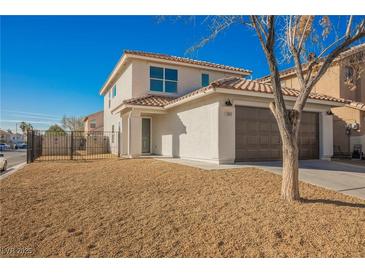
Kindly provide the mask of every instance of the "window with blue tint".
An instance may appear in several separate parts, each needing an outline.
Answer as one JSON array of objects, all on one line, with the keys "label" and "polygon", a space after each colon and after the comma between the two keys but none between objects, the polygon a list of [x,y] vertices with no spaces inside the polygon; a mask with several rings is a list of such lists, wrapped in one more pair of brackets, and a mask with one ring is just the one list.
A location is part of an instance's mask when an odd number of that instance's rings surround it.
[{"label": "window with blue tint", "polygon": [[175,81],[165,81],[165,92],[177,92],[177,82]]},{"label": "window with blue tint", "polygon": [[153,91],[163,92],[163,80],[150,79],[150,90]]},{"label": "window with blue tint", "polygon": [[202,87],[208,86],[209,84],[209,74],[206,74],[204,72],[201,76]]},{"label": "window with blue tint", "polygon": [[178,71],[175,69],[171,69],[151,66],[150,69],[150,91],[165,92],[172,93],[177,92],[178,80]]},{"label": "window with blue tint", "polygon": [[165,69],[165,80],[178,81],[178,74],[177,70],[173,69]]},{"label": "window with blue tint", "polygon": [[113,90],[113,97],[115,97],[117,93],[117,90],[116,85],[114,85]]},{"label": "window with blue tint", "polygon": [[163,73],[163,68],[157,67],[152,67],[151,65],[150,70],[150,78],[159,79],[163,79],[164,71]]}]

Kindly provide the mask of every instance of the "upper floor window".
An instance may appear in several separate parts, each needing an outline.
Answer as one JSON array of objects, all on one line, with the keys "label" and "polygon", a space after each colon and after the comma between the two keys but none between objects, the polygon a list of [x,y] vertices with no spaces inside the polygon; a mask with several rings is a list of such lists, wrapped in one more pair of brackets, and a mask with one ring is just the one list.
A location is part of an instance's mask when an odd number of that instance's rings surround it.
[{"label": "upper floor window", "polygon": [[347,81],[352,80],[354,75],[354,71],[353,67],[349,66],[346,66],[345,69],[345,78]]},{"label": "upper floor window", "polygon": [[208,86],[209,84],[209,74],[203,73],[201,76],[201,83],[202,87]]},{"label": "upper floor window", "polygon": [[90,121],[90,127],[91,129],[95,129],[96,127],[96,119],[94,119]]},{"label": "upper floor window", "polygon": [[117,93],[117,89],[115,84],[113,87],[112,94],[113,99],[116,95]]},{"label": "upper floor window", "polygon": [[150,69],[150,91],[165,92],[172,93],[177,92],[178,72],[176,69],[171,69],[151,66]]}]

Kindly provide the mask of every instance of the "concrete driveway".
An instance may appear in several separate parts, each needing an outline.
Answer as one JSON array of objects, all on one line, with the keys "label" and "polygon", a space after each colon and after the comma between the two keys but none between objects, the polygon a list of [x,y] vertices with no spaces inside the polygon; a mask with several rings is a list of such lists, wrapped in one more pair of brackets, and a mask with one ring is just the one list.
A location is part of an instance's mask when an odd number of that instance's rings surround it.
[{"label": "concrete driveway", "polygon": [[[328,161],[320,160],[306,160],[300,162],[299,178],[302,181],[339,192],[365,199],[365,167],[357,166],[349,164]],[[217,169],[225,169],[236,168],[253,167],[262,169],[281,175],[282,171],[282,163],[278,161],[270,162],[246,163],[238,163],[230,165],[219,165],[194,161],[189,161],[180,159],[160,158],[162,160],[196,167],[208,170]]]},{"label": "concrete driveway", "polygon": [[[365,199],[365,168],[363,167],[347,164],[328,161],[316,160],[306,160],[304,161],[300,161],[299,177],[301,181],[307,182],[319,186],[339,192]],[[245,163],[238,163],[239,166],[249,166],[261,168],[281,175],[282,171],[281,162],[266,162],[262,163],[249,164]]]}]

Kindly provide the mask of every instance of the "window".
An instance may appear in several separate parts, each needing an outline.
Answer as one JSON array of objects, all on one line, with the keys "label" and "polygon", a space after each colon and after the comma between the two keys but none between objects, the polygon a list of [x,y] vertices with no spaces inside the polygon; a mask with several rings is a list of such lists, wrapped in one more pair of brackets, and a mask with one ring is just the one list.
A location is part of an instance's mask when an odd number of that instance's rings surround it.
[{"label": "window", "polygon": [[112,143],[114,143],[114,125],[112,125]]},{"label": "window", "polygon": [[178,72],[177,70],[157,67],[150,66],[150,90],[152,91],[163,92],[172,93],[177,92]]},{"label": "window", "polygon": [[96,127],[96,119],[94,119],[90,121],[90,127],[91,129],[95,129]]},{"label": "window", "polygon": [[349,66],[346,66],[345,69],[345,79],[346,81],[350,81],[352,80],[354,75],[354,71],[353,67]]},{"label": "window", "polygon": [[208,86],[209,84],[209,74],[202,73],[204,74],[201,75],[201,79],[202,87]]},{"label": "window", "polygon": [[113,91],[113,98],[116,96],[117,92],[116,84],[115,86],[114,84]]}]

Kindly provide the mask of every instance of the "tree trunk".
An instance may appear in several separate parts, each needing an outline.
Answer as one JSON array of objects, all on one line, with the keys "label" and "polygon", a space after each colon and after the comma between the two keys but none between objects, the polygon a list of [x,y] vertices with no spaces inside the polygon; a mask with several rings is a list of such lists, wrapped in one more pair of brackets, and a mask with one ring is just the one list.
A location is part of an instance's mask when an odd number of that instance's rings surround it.
[{"label": "tree trunk", "polygon": [[283,165],[282,182],[282,186],[281,195],[283,199],[289,201],[293,201],[300,200],[299,189],[298,175],[299,171],[298,169],[299,167],[298,162],[299,164],[299,152],[296,138],[294,136],[292,140],[288,140],[283,142]]}]

